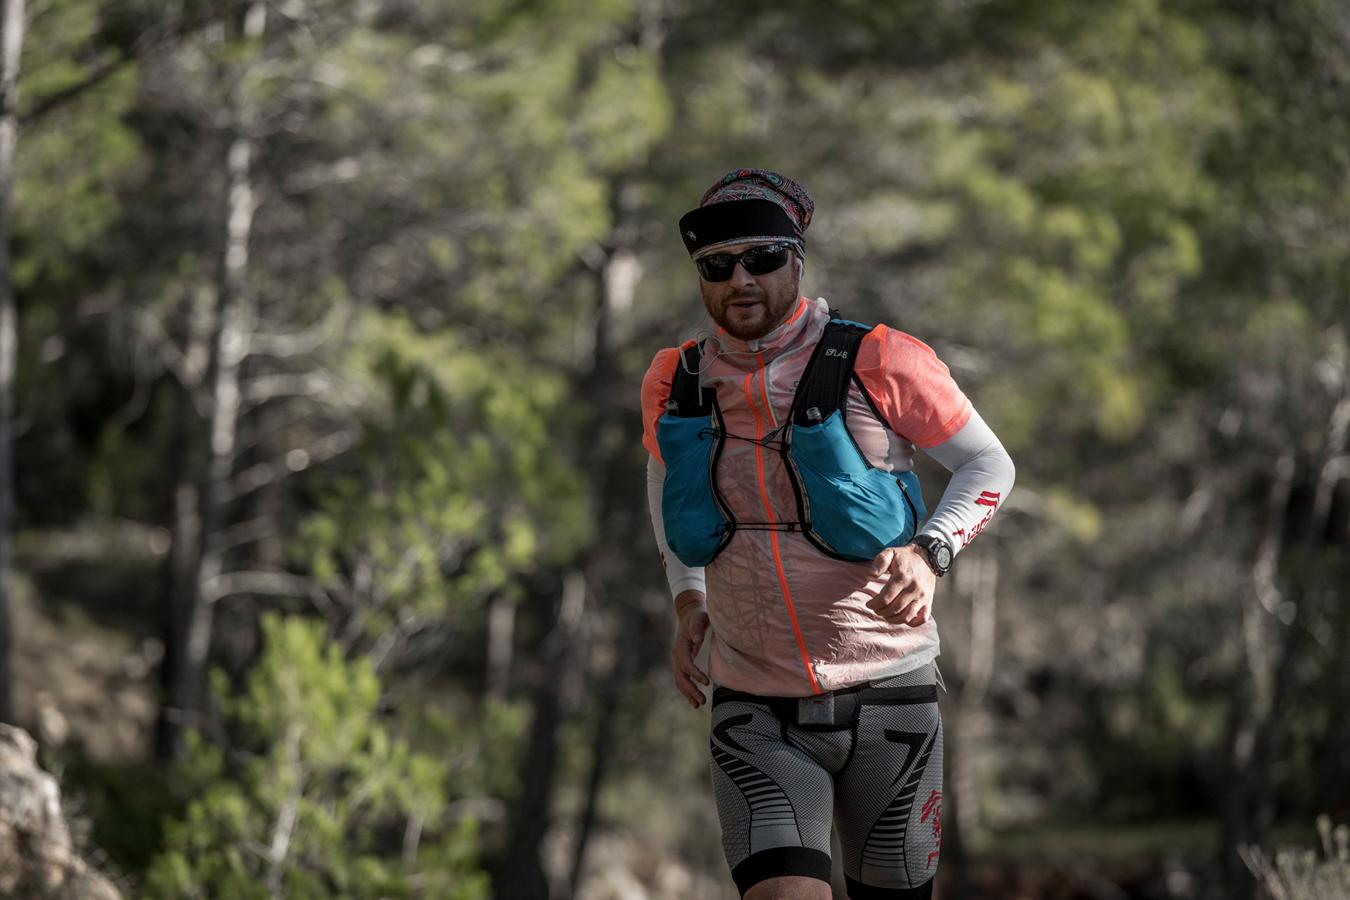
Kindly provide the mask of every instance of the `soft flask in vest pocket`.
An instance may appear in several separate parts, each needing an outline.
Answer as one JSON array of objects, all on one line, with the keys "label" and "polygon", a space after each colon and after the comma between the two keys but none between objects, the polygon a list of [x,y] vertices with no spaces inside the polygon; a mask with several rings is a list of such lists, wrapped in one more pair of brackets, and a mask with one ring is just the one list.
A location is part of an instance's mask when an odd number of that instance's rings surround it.
[{"label": "soft flask in vest pocket", "polygon": [[869,466],[849,434],[839,409],[835,409],[822,421],[810,425],[793,424],[789,452],[801,486],[812,537],[839,557],[868,561],[885,548],[909,543],[926,513],[917,477],[911,471],[898,474]]},{"label": "soft flask in vest pocket", "polygon": [[672,552],[688,567],[701,567],[710,563],[730,539],[732,528],[717,503],[710,468],[715,465],[717,444],[711,415],[684,417],[668,412],[658,420],[657,439],[666,468],[662,497],[663,518],[667,542]]}]

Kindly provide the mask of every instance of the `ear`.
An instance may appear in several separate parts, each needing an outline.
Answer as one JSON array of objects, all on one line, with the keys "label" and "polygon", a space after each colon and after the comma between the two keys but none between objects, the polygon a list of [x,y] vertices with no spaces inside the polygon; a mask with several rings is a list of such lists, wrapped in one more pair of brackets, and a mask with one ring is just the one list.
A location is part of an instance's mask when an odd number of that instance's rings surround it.
[{"label": "ear", "polygon": [[800,281],[804,273],[804,258],[800,255],[794,255],[796,268],[797,279]]}]

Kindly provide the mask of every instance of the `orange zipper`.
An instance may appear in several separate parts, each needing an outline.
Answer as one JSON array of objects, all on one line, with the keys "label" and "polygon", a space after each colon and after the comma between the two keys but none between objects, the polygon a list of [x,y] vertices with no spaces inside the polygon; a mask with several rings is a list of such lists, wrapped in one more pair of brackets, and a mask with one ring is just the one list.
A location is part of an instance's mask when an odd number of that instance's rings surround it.
[{"label": "orange zipper", "polygon": [[[806,674],[813,694],[822,693],[815,677],[798,619],[782,560],[775,518],[767,491],[767,482],[761,442],[765,435],[763,418],[755,404],[752,391],[753,373],[748,373],[744,383],[745,396],[755,418],[756,428],[756,442],[755,451],[759,486],[768,525],[773,556],[782,593]],[[757,353],[756,357],[759,367],[761,393],[766,411],[772,418],[772,409],[768,400],[766,382],[767,376],[762,354]]]}]

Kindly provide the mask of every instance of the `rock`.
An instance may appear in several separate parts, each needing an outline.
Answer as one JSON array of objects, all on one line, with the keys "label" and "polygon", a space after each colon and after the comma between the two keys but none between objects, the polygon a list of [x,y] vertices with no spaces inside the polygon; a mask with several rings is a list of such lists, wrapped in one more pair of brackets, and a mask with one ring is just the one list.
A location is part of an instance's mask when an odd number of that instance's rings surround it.
[{"label": "rock", "polygon": [[25,731],[0,723],[0,896],[52,900],[120,900],[120,894],[108,880],[90,868],[74,851],[69,827],[61,813],[59,788],[54,778],[37,766],[37,744]]}]

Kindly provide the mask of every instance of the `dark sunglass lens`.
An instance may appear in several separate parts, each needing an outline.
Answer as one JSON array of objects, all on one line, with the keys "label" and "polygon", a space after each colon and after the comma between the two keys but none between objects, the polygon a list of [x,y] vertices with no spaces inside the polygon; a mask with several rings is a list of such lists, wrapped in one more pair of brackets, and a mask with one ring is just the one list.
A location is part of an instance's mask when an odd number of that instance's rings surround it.
[{"label": "dark sunglass lens", "polygon": [[748,272],[752,275],[760,275],[775,271],[780,268],[787,262],[788,254],[788,249],[782,245],[772,245],[763,247],[753,248],[745,252],[742,256],[742,262]]},{"label": "dark sunglass lens", "polygon": [[720,282],[728,280],[732,275],[738,258],[729,254],[718,254],[698,260],[696,264],[699,271],[704,280],[711,282]]}]

